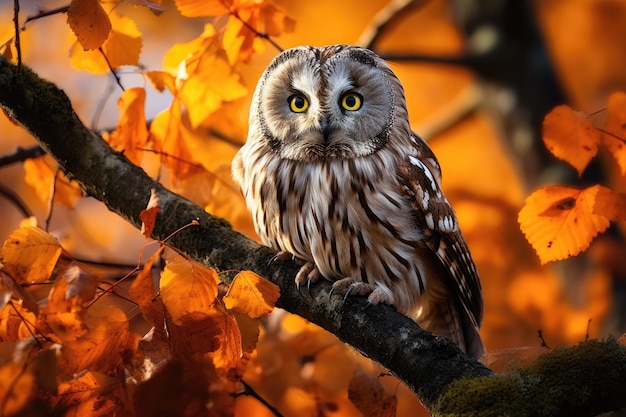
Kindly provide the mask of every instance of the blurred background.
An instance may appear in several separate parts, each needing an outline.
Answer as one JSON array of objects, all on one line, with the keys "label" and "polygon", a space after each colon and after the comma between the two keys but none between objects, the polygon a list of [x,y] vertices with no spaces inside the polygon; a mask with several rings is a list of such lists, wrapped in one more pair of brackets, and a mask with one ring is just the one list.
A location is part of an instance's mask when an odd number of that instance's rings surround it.
[{"label": "blurred background", "polygon": [[[481,333],[489,351],[539,345],[538,328],[551,347],[578,343],[588,332],[591,337],[621,336],[626,330],[626,249],[623,236],[624,224],[616,224],[596,239],[584,254],[571,259],[542,266],[521,232],[516,217],[526,197],[539,186],[550,184],[581,186],[599,183],[622,192],[625,182],[610,153],[602,150],[579,179],[575,170],[548,154],[540,136],[542,119],[553,106],[565,103],[588,113],[601,112],[610,93],[626,89],[626,3],[620,0],[539,0],[535,1],[503,0],[438,0],[409,2],[389,20],[379,13],[389,8],[388,1],[274,1],[295,23],[295,29],[274,39],[283,49],[304,44],[319,45],[341,43],[366,45],[389,61],[405,88],[413,130],[427,139],[441,163],[444,189],[455,210],[481,275],[485,300],[485,316]],[[21,35],[23,61],[41,76],[59,85],[68,95],[82,120],[96,130],[113,130],[119,117],[116,102],[122,92],[110,73],[96,75],[73,67],[68,54],[77,39],[68,27],[65,13],[30,21]],[[220,190],[205,176],[216,175],[229,182],[229,160],[246,137],[249,102],[257,79],[278,50],[267,43],[265,51],[237,67],[249,95],[226,106],[221,115],[202,124],[207,138],[206,155],[211,155],[211,143],[220,136],[229,138],[212,173],[200,173],[181,182],[170,179],[147,154],[143,167],[177,191],[229,219],[236,228],[254,238],[249,217],[235,187]],[[92,198],[80,198],[72,204],[54,205],[49,228],[72,255],[85,260],[134,265],[144,239],[138,232]],[[147,91],[146,114],[149,121],[169,106],[171,95],[154,90],[143,75],[143,70],[161,70],[165,52],[177,42],[187,42],[200,35],[209,18],[183,18],[172,1],[163,0],[164,13],[158,16],[124,1],[115,7],[117,14],[132,17],[142,35],[141,67],[123,67],[117,72],[124,87],[145,86]],[[279,404],[287,395],[271,392],[269,377],[260,376],[272,366],[278,373],[296,370],[302,379],[323,384],[333,378],[319,361],[315,371],[302,358],[320,350],[332,361],[343,348],[298,319],[281,313],[267,321],[266,338],[261,342],[255,370],[248,380],[266,386],[265,394]],[[43,224],[49,211],[47,174],[41,168],[14,163],[0,166],[0,185],[6,195],[0,197],[0,239],[4,240],[29,211]],[[37,144],[34,139],[5,117],[0,117],[0,156]],[[68,1],[28,0],[21,2],[20,22],[42,11],[68,5]],[[0,1],[0,43],[13,37],[13,1]],[[17,197],[28,210],[20,210],[8,193]],[[410,410],[415,401],[406,399],[400,409]],[[284,359],[276,360],[276,352],[282,352]]]}]

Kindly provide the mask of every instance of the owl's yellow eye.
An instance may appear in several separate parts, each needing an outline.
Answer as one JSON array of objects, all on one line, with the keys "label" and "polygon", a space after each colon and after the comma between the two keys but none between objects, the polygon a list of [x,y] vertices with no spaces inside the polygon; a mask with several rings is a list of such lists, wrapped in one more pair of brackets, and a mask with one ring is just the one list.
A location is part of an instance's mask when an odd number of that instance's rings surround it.
[{"label": "owl's yellow eye", "polygon": [[297,113],[301,113],[306,111],[309,105],[308,100],[302,94],[296,94],[289,97],[288,102],[289,100],[290,111]]},{"label": "owl's yellow eye", "polygon": [[359,93],[350,92],[343,95],[341,99],[341,106],[346,110],[351,111],[355,111],[360,109],[362,105],[362,97]]}]

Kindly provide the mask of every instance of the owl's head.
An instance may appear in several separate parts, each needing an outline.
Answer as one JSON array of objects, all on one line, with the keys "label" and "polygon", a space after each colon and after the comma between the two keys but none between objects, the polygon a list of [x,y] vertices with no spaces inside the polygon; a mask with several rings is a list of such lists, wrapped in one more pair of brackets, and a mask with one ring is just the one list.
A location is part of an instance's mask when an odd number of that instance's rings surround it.
[{"label": "owl's head", "polygon": [[[265,71],[258,83],[251,108],[249,140],[263,140],[282,158],[303,161],[352,158],[372,154],[384,146],[397,127],[398,122],[407,119],[405,101],[402,86],[387,64],[370,50],[344,45],[334,45],[323,47],[299,47],[285,51],[275,58]],[[403,132],[408,138],[409,132],[408,123],[401,123],[408,132]]]}]

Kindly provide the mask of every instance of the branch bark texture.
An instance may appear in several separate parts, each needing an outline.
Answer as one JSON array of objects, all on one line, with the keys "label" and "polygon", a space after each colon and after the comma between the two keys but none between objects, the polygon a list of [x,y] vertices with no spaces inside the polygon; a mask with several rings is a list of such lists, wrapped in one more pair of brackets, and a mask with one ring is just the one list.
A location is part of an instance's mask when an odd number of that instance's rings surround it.
[{"label": "branch bark texture", "polygon": [[152,188],[160,198],[161,209],[152,237],[161,241],[178,229],[194,220],[199,221],[199,226],[186,228],[167,242],[202,263],[223,270],[252,270],[281,286],[281,296],[277,305],[323,327],[367,356],[377,361],[404,382],[416,393],[428,409],[436,413],[442,408],[439,401],[450,386],[462,379],[492,376],[493,372],[463,353],[452,343],[423,330],[411,320],[385,305],[366,307],[366,299],[358,297],[349,297],[346,301],[339,295],[328,296],[331,285],[322,281],[300,295],[295,286],[294,277],[300,267],[292,262],[268,262],[274,254],[271,250],[252,241],[232,229],[226,221],[212,216],[190,201],[168,190],[153,180],[140,168],[132,164],[120,153],[114,151],[97,135],[90,131],[79,119],[66,95],[53,84],[40,78],[25,66],[19,70],[0,56],[0,105],[39,141],[42,147],[57,160],[64,173],[71,179],[76,180],[87,195],[94,197],[138,228],[142,225],[138,214],[146,207]]}]

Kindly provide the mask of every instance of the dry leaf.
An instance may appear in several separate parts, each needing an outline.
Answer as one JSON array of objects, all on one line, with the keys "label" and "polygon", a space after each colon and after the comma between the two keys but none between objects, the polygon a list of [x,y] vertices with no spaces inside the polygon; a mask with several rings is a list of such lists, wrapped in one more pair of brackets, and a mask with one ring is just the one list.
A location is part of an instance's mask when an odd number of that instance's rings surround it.
[{"label": "dry leaf", "polygon": [[67,374],[71,375],[86,370],[106,373],[116,369],[127,356],[134,354],[139,336],[129,331],[129,323],[125,313],[113,305],[105,305],[95,304],[84,314],[84,324],[88,331],[74,340],[63,343],[60,367]]},{"label": "dry leaf", "polygon": [[102,51],[98,50],[92,50],[86,51],[74,44],[70,50],[71,65],[75,68],[81,70],[86,70],[95,74],[104,74],[110,72],[110,67],[116,69],[124,65],[129,65],[138,66],[140,53],[142,48],[142,42],[141,35],[134,21],[130,18],[111,12],[110,16],[113,27],[108,38],[101,47]]},{"label": "dry leaf", "polygon": [[34,378],[32,374],[21,364],[11,362],[0,365],[0,403],[1,407],[0,414],[8,416],[17,414],[27,403],[35,389]]},{"label": "dry leaf", "polygon": [[68,23],[78,40],[84,50],[91,50],[98,49],[107,39],[111,30],[111,23],[107,13],[101,5],[99,0],[72,0],[67,12],[68,19]]},{"label": "dry leaf", "polygon": [[151,189],[151,195],[148,204],[146,208],[140,212],[140,218],[142,221],[141,233],[147,238],[150,238],[156,222],[156,215],[160,212],[161,208],[159,205],[160,201],[156,193],[155,189]]},{"label": "dry leaf", "polygon": [[238,274],[234,278],[227,293],[223,299],[225,306],[229,309],[242,314],[246,314],[253,318],[258,318],[269,314],[273,309],[276,301],[280,294],[280,290],[278,286],[251,271],[243,271]]},{"label": "dry leaf", "polygon": [[593,125],[590,117],[585,112],[577,112],[568,106],[561,105],[554,108],[544,119],[542,129],[542,134],[544,142],[548,150],[556,157],[568,163],[577,169],[579,175],[581,175],[590,160],[596,155],[601,134]]},{"label": "dry leaf", "polygon": [[207,315],[210,310],[217,295],[218,278],[215,270],[203,266],[196,262],[187,260],[179,255],[168,261],[161,277],[160,286],[161,298],[175,325],[182,325],[186,316],[198,313]]},{"label": "dry leaf", "polygon": [[349,398],[365,416],[392,417],[396,417],[397,399],[394,395],[387,393],[381,385],[379,379],[368,375],[362,371],[356,371],[350,383],[348,394]]},{"label": "dry leaf", "polygon": [[149,137],[147,124],[145,114],[146,91],[141,87],[127,88],[120,97],[118,101],[118,107],[120,115],[116,128],[108,137],[108,142],[112,148],[118,151],[123,151],[125,156],[132,162],[138,166],[141,162],[143,154],[142,149],[147,142]]},{"label": "dry leaf", "polygon": [[49,279],[62,252],[62,248],[58,241],[49,234],[38,228],[29,226],[19,228],[9,235],[2,248],[0,248],[0,261],[4,266],[4,270],[19,284],[26,284],[44,282]]},{"label": "dry leaf", "polygon": [[594,210],[597,193],[611,191],[604,187],[597,185],[583,190],[561,186],[551,186],[538,189],[527,198],[518,218],[522,231],[539,256],[541,263],[564,259],[576,255],[586,249],[595,236],[608,228],[610,222],[605,216],[596,214]]},{"label": "dry leaf", "polygon": [[626,93],[622,92],[617,92],[610,95],[607,105],[607,120],[602,133],[602,139],[604,143],[615,158],[621,170],[621,175],[626,175]]}]

